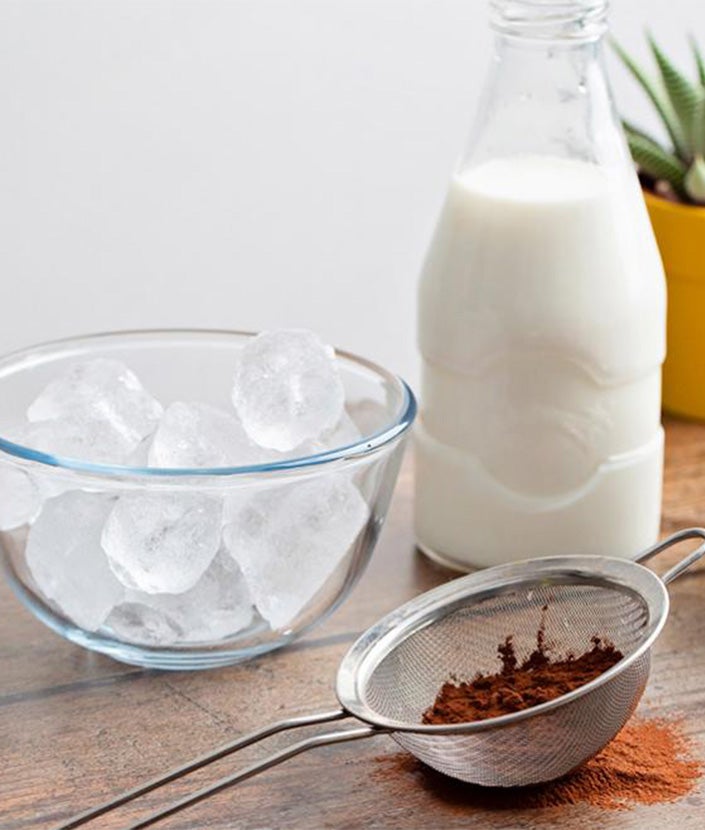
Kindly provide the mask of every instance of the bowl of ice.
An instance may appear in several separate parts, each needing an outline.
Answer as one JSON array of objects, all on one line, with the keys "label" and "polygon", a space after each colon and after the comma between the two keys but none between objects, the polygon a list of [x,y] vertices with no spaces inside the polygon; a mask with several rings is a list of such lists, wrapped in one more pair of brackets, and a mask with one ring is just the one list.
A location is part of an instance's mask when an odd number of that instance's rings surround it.
[{"label": "bowl of ice", "polygon": [[216,331],[163,331],[114,333],[60,341],[17,352],[0,359],[0,554],[12,589],[40,620],[70,640],[130,664],[171,669],[205,668],[237,662],[284,645],[319,622],[345,598],[368,563],[384,520],[415,409],[414,397],[402,380],[362,358],[333,350],[311,331],[283,330],[254,334]]}]

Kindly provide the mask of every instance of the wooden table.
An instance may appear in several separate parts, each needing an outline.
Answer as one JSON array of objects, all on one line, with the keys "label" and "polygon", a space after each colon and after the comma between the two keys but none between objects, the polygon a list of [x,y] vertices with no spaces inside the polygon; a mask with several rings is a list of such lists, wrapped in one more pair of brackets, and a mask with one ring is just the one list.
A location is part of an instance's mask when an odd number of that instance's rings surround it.
[{"label": "wooden table", "polygon": [[[0,829],[5,830],[41,830],[140,781],[266,722],[335,705],[332,687],[338,662],[358,633],[394,606],[452,576],[414,551],[411,524],[412,467],[410,462],[403,469],[387,525],[368,571],[347,602],[326,624],[293,647],[240,666],[202,673],[157,673],[128,667],[65,642],[35,621],[3,585],[0,591]],[[621,812],[605,812],[584,805],[555,811],[489,809],[478,806],[477,790],[428,773],[415,762],[403,764],[397,745],[385,735],[364,742],[317,749],[165,821],[159,827],[186,830],[263,830],[267,828],[538,828],[705,828],[705,785],[681,802]],[[683,578],[672,586],[672,616],[656,647],[652,677],[641,710],[684,714],[687,732],[694,736],[705,759],[705,571]],[[705,522],[705,427],[671,420],[667,425],[667,461],[664,501],[664,532]],[[234,769],[234,758],[211,767],[90,825],[96,828],[122,828],[132,819]],[[238,761],[255,758],[263,749],[252,748]],[[286,739],[278,735],[266,747],[282,746]]]}]

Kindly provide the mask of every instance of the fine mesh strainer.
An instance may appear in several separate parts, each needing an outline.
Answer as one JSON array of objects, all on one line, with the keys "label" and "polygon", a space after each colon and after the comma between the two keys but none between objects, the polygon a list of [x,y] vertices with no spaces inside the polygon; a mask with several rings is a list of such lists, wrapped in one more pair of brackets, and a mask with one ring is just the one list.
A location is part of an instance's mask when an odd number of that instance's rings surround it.
[{"label": "fine mesh strainer", "polygon": [[[452,581],[414,599],[382,619],[357,640],[339,666],[335,690],[342,708],[278,722],[241,738],[62,824],[57,830],[75,828],[139,796],[262,739],[284,730],[355,717],[364,725],[315,736],[296,743],[213,784],[130,826],[130,830],[144,827],[311,748],[388,733],[403,747],[433,768],[463,781],[492,786],[516,786],[543,782],[562,776],[595,754],[622,728],[636,707],[648,680],[651,647],[667,619],[669,603],[666,585],[705,555],[704,543],[660,578],[639,563],[685,539],[705,539],[705,529],[694,528],[679,532],[641,554],[636,561],[589,556],[552,557],[499,566]],[[557,655],[584,653],[595,634],[609,641],[625,655],[618,663],[591,682],[552,701],[509,715],[461,724],[422,725],[421,718],[448,677],[472,678],[477,672],[497,672],[497,646],[511,633],[519,658],[535,648],[537,631],[542,620],[550,649]]]}]

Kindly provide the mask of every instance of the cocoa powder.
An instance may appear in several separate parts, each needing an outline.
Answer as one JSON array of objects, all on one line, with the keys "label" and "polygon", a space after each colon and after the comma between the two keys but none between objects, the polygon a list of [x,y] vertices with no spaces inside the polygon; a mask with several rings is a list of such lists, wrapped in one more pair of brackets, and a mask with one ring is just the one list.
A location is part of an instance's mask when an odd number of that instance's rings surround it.
[{"label": "cocoa powder", "polygon": [[624,810],[639,804],[647,805],[675,801],[692,792],[703,773],[703,764],[695,758],[692,743],[684,733],[681,721],[662,718],[634,717],[602,751],[573,772],[558,780],[544,784],[517,788],[489,788],[464,783],[444,776],[404,753],[378,757],[375,777],[406,798],[419,787],[444,802],[447,808],[463,812],[480,810],[567,809],[572,805],[585,804],[608,810]]},{"label": "cocoa powder", "polygon": [[543,626],[538,631],[536,649],[519,665],[511,636],[497,647],[502,666],[498,673],[485,675],[478,673],[472,681],[449,680],[441,687],[433,704],[423,715],[423,722],[429,724],[461,723],[506,715],[547,702],[586,684],[617,663],[624,655],[612,645],[596,636],[592,638],[592,648],[576,658],[572,653],[561,659],[553,660],[548,656]]}]

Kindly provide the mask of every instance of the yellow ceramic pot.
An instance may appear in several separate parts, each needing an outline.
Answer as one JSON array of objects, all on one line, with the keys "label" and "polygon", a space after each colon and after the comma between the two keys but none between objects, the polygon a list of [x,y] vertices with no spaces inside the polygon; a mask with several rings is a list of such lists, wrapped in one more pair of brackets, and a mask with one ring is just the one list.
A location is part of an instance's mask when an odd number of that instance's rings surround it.
[{"label": "yellow ceramic pot", "polygon": [[705,420],[705,208],[679,204],[645,193],[645,198],[666,271],[668,295],[667,336],[667,355],[663,372],[663,406],[667,411],[687,417]]}]

